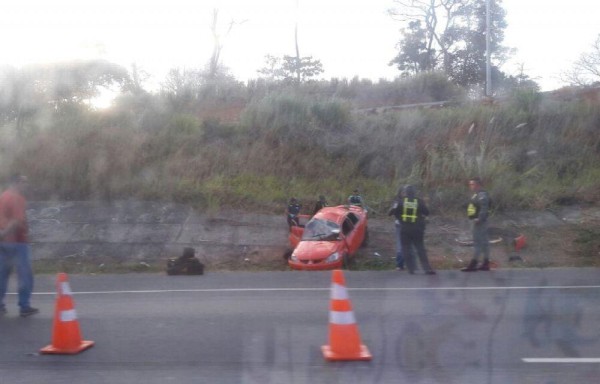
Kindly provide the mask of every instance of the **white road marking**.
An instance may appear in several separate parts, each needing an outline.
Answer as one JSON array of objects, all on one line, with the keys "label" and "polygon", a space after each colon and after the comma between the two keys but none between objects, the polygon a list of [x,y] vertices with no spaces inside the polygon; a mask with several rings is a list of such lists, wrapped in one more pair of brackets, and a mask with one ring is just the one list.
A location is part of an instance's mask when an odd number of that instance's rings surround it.
[{"label": "white road marking", "polygon": [[[287,288],[282,287],[278,288],[218,288],[196,289],[171,289],[139,290],[91,291],[72,292],[75,295],[112,294],[136,294],[159,293],[200,293],[205,292],[209,293],[220,292],[290,292],[313,291],[330,291],[330,288]],[[592,286],[526,286],[504,287],[383,287],[361,288],[348,288],[349,291],[443,291],[461,290],[471,291],[518,290],[531,290],[540,289],[549,290],[572,289],[600,289],[597,284]],[[33,295],[55,295],[55,292],[34,292]],[[17,293],[7,293],[15,295]]]},{"label": "white road marking", "polygon": [[523,358],[522,360],[527,363],[600,363],[600,358]]}]

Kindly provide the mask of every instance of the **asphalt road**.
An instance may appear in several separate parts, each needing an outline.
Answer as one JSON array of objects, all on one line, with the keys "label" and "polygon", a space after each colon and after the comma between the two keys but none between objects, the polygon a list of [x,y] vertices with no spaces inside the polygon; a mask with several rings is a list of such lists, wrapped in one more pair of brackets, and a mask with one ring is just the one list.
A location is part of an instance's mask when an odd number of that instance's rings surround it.
[{"label": "asphalt road", "polygon": [[0,319],[0,383],[209,383],[526,383],[596,383],[600,374],[600,269],[548,269],[544,270],[504,270],[468,274],[457,271],[441,271],[437,276],[411,275],[400,272],[344,272],[363,342],[373,354],[373,361],[329,363],[323,359],[320,347],[327,342],[331,272],[250,272],[208,273],[203,276],[175,277],[153,274],[69,276],[83,338],[97,343],[93,348],[73,356],[39,355],[38,350],[50,343],[55,294],[54,276],[37,276],[33,304],[42,310],[37,316],[24,319],[17,316],[14,276],[7,302],[8,314]]}]

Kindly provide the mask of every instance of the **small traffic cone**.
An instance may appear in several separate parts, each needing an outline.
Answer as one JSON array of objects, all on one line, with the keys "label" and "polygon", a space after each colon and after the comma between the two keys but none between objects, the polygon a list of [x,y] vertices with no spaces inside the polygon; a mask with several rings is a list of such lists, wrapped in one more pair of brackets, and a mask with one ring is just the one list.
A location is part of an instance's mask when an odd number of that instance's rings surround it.
[{"label": "small traffic cone", "polygon": [[526,246],[527,241],[526,237],[522,234],[521,233],[518,237],[514,238],[513,242],[514,246],[514,250],[515,252],[519,252],[520,250]]},{"label": "small traffic cone", "polygon": [[321,348],[324,356],[327,361],[367,361],[371,360],[372,356],[366,346],[362,344],[359,332],[345,284],[343,273],[341,270],[334,270],[332,275],[331,296],[331,301],[329,317],[329,345],[325,345]]},{"label": "small traffic cone", "polygon": [[52,344],[41,349],[39,353],[46,354],[76,354],[93,346],[94,341],[83,341],[81,335],[78,321],[67,276],[65,273],[59,273],[57,277],[57,294],[53,327]]}]

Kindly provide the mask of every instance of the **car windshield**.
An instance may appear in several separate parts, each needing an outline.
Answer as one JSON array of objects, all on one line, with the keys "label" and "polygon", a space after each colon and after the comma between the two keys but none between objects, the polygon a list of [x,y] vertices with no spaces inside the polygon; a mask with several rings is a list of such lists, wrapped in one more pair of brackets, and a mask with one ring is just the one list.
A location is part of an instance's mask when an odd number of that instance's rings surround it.
[{"label": "car windshield", "polygon": [[305,241],[310,241],[329,240],[327,241],[337,240],[340,232],[340,227],[335,223],[330,221],[319,219],[311,219],[306,225],[303,233],[302,240]]}]

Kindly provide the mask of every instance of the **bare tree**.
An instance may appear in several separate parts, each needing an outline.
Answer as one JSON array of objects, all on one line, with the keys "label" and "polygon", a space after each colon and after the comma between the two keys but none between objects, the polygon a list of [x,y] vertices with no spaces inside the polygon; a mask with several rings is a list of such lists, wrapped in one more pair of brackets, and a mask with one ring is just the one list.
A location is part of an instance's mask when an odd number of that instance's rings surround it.
[{"label": "bare tree", "polygon": [[224,35],[219,33],[218,22],[219,9],[213,9],[213,16],[211,25],[211,29],[213,40],[213,49],[211,57],[209,61],[207,70],[206,75],[207,79],[215,79],[218,75],[220,64],[220,60],[221,52],[223,48],[223,42],[225,38],[229,36],[234,26],[243,24],[246,20],[240,21],[242,22],[237,22],[232,19],[227,26],[226,31]]},{"label": "bare tree", "polygon": [[[399,53],[392,61],[405,74],[413,68],[420,72],[428,72],[434,70],[442,70],[455,84],[475,89],[480,88],[486,81],[486,72],[487,42],[490,42],[489,52],[495,64],[491,67],[491,75],[496,81],[503,76],[499,68],[503,60],[510,54],[510,50],[502,46],[506,26],[505,13],[499,0],[492,0],[489,14],[485,3],[481,0],[393,0],[397,7],[388,11],[392,17],[407,24],[409,29],[403,29],[403,39],[398,43]],[[491,25],[487,25],[488,17]]]},{"label": "bare tree", "polygon": [[124,90],[129,91],[134,94],[142,94],[147,92],[144,88],[144,83],[150,78],[150,74],[139,66],[136,62],[131,64],[130,76],[126,80],[123,86]]},{"label": "bare tree", "polygon": [[415,22],[423,23],[426,34],[426,47],[427,57],[424,65],[427,70],[432,70],[439,59],[440,55],[445,56],[448,51],[448,42],[443,39],[444,34],[452,27],[457,17],[455,10],[464,4],[466,0],[394,0],[396,7],[388,10],[388,13],[395,19],[399,21],[408,23]]},{"label": "bare tree", "polygon": [[584,86],[595,84],[600,82],[600,35],[598,35],[595,42],[592,46],[590,51],[582,54],[578,60],[574,64],[573,68],[569,71],[562,74],[561,79],[573,85]]}]

